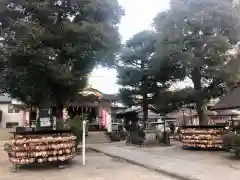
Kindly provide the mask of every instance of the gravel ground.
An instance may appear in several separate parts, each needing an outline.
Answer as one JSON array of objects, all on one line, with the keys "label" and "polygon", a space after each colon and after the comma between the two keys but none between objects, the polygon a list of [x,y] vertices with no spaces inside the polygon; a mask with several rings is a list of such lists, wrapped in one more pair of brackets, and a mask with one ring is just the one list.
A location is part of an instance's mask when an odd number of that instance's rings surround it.
[{"label": "gravel ground", "polygon": [[121,180],[125,179],[138,180],[149,180],[147,179],[156,180],[177,180],[160,174],[125,162],[117,159],[113,159],[109,157],[102,154],[98,153],[91,152],[87,153],[87,164],[83,167],[81,164],[81,156],[77,156],[70,165],[63,169],[59,169],[55,167],[46,168],[46,166],[40,167],[36,167],[29,169],[24,168],[20,168],[18,172],[12,172],[12,165],[8,161],[6,153],[0,150],[0,168],[1,180],[56,180],[60,179],[69,180],[78,180],[82,179],[87,180]]}]

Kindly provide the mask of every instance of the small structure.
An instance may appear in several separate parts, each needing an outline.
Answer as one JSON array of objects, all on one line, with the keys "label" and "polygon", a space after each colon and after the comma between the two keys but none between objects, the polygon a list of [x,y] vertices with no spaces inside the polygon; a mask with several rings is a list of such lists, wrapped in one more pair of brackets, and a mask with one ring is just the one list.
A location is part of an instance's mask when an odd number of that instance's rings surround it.
[{"label": "small structure", "polygon": [[118,99],[116,95],[110,94],[105,94],[95,89],[91,88],[85,88],[83,91],[79,92],[78,96],[74,99],[69,102],[67,106],[67,110],[70,117],[72,117],[76,115],[82,115],[86,116],[87,120],[89,121],[89,125],[93,127],[97,130],[107,129],[110,133],[111,132],[112,120],[111,113],[112,107],[112,103],[116,102]]},{"label": "small structure", "polygon": [[[165,116],[168,118],[176,119],[176,125],[178,126],[193,125],[197,125],[199,124],[199,120],[197,111],[193,108],[191,107],[189,108],[181,108],[181,109],[168,114]],[[217,114],[217,112],[208,110],[207,113],[208,116],[210,121],[211,117],[216,116]]]},{"label": "small structure", "polygon": [[239,113],[228,110],[231,109],[236,109],[240,107],[240,88],[238,87],[236,88],[235,88],[230,92],[226,95],[212,107],[213,113],[214,111],[216,115],[212,116],[215,117],[228,117],[228,119],[222,119],[222,125],[211,125],[189,126],[183,126],[181,130],[181,133],[180,137],[182,144],[183,142],[183,147],[189,148],[214,149],[222,149],[223,147],[223,142],[222,138],[225,133],[225,123],[227,120],[231,120],[234,116],[235,117],[239,116]]},{"label": "small structure", "polygon": [[[134,106],[132,106],[132,107],[125,110],[125,113],[130,112],[135,112],[137,117],[139,121],[143,121],[143,115],[144,117],[143,109],[142,107]],[[161,117],[157,111],[157,110],[151,107],[149,107],[148,112],[148,122],[155,121],[156,121],[161,118]]]},{"label": "small structure", "polygon": [[143,121],[143,108],[136,106],[132,106],[132,107],[118,113],[117,116],[123,119],[124,119],[124,124],[126,129],[129,133],[127,140],[128,144],[129,143],[141,145],[145,144],[145,142],[147,142],[159,140],[159,137],[163,137],[160,135],[161,131],[159,127],[160,126],[164,128],[165,124],[164,122],[166,121],[161,121],[161,117],[160,115],[154,107],[149,106],[148,113],[148,118],[147,122]]},{"label": "small structure", "polygon": [[8,96],[4,95],[0,96],[0,128],[13,128],[19,126],[26,126],[26,125],[28,122],[28,114],[29,114],[28,110],[25,105],[25,104],[16,101]]},{"label": "small structure", "polygon": [[[68,102],[66,108],[63,113],[64,115],[68,114],[71,117],[78,115],[85,115],[90,124],[92,124],[98,129],[107,129],[111,130],[112,110],[115,112],[120,108],[113,104],[118,101],[118,96],[111,94],[105,94],[95,89],[91,88],[85,88],[83,91],[79,92],[78,96]],[[2,114],[0,121],[0,128],[10,128],[18,126],[28,126],[35,127],[37,116],[38,118],[38,108],[32,107],[31,115],[29,116],[29,107],[28,109],[24,103],[14,101],[13,99],[7,96],[0,96],[0,111]],[[32,118],[29,121],[29,117]]]},{"label": "small structure", "polygon": [[[193,125],[197,125],[199,124],[199,120],[197,111],[193,108],[180,108],[182,109],[173,112],[166,115],[166,117],[176,119],[176,125],[179,126]],[[240,116],[240,111],[224,110],[212,110],[212,106],[208,106],[207,114],[209,119],[209,124],[222,124],[231,119],[236,117]]]}]

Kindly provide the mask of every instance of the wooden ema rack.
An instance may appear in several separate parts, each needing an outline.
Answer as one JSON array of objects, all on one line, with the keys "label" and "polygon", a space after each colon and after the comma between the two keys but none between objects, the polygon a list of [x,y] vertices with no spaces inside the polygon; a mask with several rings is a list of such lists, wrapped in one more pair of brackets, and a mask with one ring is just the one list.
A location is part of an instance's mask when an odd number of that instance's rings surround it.
[{"label": "wooden ema rack", "polygon": [[226,126],[209,125],[207,126],[185,126],[181,128],[180,133],[180,141],[182,142],[183,146],[183,148],[194,149],[213,149],[217,150],[222,149],[222,137],[224,134],[224,127]]}]

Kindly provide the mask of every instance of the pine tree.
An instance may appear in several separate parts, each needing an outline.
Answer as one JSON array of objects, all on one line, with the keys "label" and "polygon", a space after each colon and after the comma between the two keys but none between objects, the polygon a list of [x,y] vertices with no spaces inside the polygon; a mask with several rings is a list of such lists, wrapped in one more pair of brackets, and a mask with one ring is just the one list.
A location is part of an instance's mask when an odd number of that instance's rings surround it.
[{"label": "pine tree", "polygon": [[148,70],[148,66],[151,60],[154,51],[155,39],[155,33],[151,31],[143,31],[136,34],[130,39],[127,42],[121,54],[118,68],[118,83],[121,85],[120,94],[124,104],[131,106],[141,106],[143,109],[144,117],[144,121],[146,121],[148,116],[148,105],[153,102],[153,97],[156,97],[157,92],[159,88],[161,88],[162,84],[158,83]]},{"label": "pine tree", "polygon": [[154,20],[156,30],[158,31],[158,36],[156,46],[156,54],[151,66],[157,71],[158,67],[162,67],[162,63],[170,62],[185,70],[185,77],[189,77],[192,81],[194,86],[196,107],[201,124],[206,124],[208,121],[205,111],[205,100],[210,97],[211,93],[220,95],[223,82],[221,78],[216,77],[219,71],[218,67],[225,62],[225,55],[228,50],[232,48],[232,44],[235,44],[239,38],[239,17],[237,12],[230,0],[201,0],[197,1],[193,0],[179,0],[177,1],[171,1],[171,6],[169,10],[160,13]]}]

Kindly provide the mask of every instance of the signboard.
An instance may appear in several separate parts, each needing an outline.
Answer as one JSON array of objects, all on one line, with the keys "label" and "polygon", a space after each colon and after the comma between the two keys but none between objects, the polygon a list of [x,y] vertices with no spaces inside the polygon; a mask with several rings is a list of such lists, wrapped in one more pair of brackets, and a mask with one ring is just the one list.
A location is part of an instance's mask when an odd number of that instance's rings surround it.
[{"label": "signboard", "polygon": [[36,128],[37,130],[41,129],[42,130],[53,129],[53,125],[54,125],[53,119],[50,112],[49,113],[49,109],[43,109],[39,111],[39,116],[36,122]]},{"label": "signboard", "polygon": [[40,120],[40,127],[50,127],[51,125],[51,118],[49,117],[40,117],[39,122]]}]

